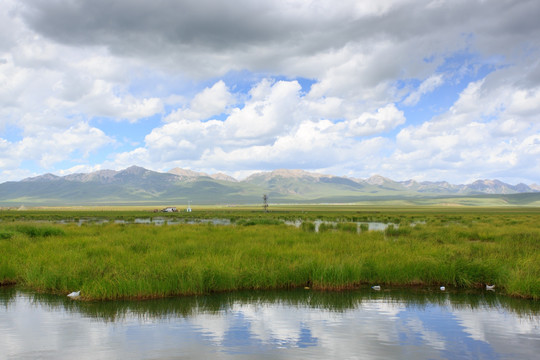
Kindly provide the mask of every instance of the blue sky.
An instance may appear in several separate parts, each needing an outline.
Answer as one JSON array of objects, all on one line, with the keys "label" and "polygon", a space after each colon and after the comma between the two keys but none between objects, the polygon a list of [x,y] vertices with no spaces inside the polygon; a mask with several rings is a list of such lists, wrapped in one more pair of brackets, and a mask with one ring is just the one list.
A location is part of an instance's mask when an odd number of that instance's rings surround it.
[{"label": "blue sky", "polygon": [[50,172],[58,175],[107,169],[121,169],[135,165],[162,172],[177,167],[210,173],[223,172],[241,179],[255,172],[286,168],[363,178],[378,174],[395,180],[442,181],[468,183],[478,179],[498,179],[511,183],[540,184],[540,4],[536,1],[427,1],[405,0],[363,1],[257,1],[165,0],[155,3],[146,1],[64,0],[4,0],[0,12],[0,183]]}]

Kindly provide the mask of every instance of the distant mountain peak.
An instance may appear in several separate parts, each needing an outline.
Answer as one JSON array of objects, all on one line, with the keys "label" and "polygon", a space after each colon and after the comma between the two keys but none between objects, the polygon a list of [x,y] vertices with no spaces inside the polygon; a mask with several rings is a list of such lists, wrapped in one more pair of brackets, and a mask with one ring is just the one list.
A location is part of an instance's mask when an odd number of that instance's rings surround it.
[{"label": "distant mountain peak", "polygon": [[210,175],[210,177],[216,180],[226,181],[233,182],[238,182],[238,180],[233,177],[223,173],[218,173]]},{"label": "distant mountain peak", "polygon": [[259,172],[251,175],[244,181],[250,181],[258,178],[269,179],[278,177],[285,178],[295,179],[308,178],[319,179],[325,177],[333,177],[330,175],[326,175],[318,173],[309,172],[304,170],[296,169],[278,169],[268,172]]},{"label": "distant mountain peak", "polygon": [[203,172],[198,172],[188,169],[184,169],[177,167],[168,171],[168,173],[169,173],[180,176],[190,178],[194,178],[202,176],[207,176],[209,175]]},{"label": "distant mountain peak", "polygon": [[483,180],[476,180],[471,184],[465,185],[464,189],[471,191],[476,192],[491,194],[507,194],[527,192],[536,191],[528,186],[524,184],[512,185],[507,184],[499,180],[495,179],[493,180],[485,179]]},{"label": "distant mountain peak", "polygon": [[131,166],[123,170],[119,171],[121,173],[126,173],[132,175],[144,174],[145,173],[149,171],[151,171],[142,167],[134,165]]},{"label": "distant mountain peak", "polygon": [[311,173],[303,170],[297,169],[277,169],[269,173],[273,175],[273,176],[277,176],[288,177],[297,178],[305,176],[314,176],[314,174],[317,178],[320,174]]},{"label": "distant mountain peak", "polygon": [[33,177],[26,178],[21,181],[27,182],[40,181],[49,181],[58,180],[62,178],[58,176],[50,173],[47,173],[45,174]]},{"label": "distant mountain peak", "polygon": [[201,177],[208,177],[212,178],[216,180],[234,182],[238,182],[238,180],[230,176],[223,173],[218,173],[210,175],[206,173],[202,172],[198,172],[188,169],[184,169],[177,167],[168,171],[168,173],[192,180]]},{"label": "distant mountain peak", "polygon": [[86,173],[77,173],[64,176],[64,179],[70,181],[75,181],[88,182],[93,181],[104,182],[109,181],[114,178],[114,176],[120,172],[113,170],[99,170],[94,172]]},{"label": "distant mountain peak", "polygon": [[367,179],[365,181],[371,185],[382,185],[386,183],[393,183],[394,181],[390,179],[377,174],[371,176]]}]

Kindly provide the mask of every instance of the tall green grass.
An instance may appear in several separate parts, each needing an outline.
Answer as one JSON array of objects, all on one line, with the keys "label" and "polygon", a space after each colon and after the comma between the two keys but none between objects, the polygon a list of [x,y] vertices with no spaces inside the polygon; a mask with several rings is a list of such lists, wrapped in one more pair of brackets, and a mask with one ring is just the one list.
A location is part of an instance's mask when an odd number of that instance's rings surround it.
[{"label": "tall green grass", "polygon": [[[537,216],[521,215],[511,217],[481,213],[448,219],[444,214],[422,215],[425,224],[409,226],[406,220],[415,221],[414,217],[400,218],[399,214],[387,218],[400,226],[381,231],[357,231],[356,224],[343,224],[315,233],[313,222],[307,221],[299,229],[263,219],[255,222],[241,221],[234,226],[196,225],[176,225],[162,226],[130,224],[52,224],[31,222],[0,222],[0,238],[0,283],[17,283],[40,291],[62,293],[80,290],[85,299],[149,298],[245,289],[267,289],[309,286],[316,289],[348,289],[362,284],[444,286],[463,288],[483,287],[487,283],[497,285],[497,291],[503,291],[511,295],[540,299],[540,224]],[[346,215],[341,217],[347,220],[356,215]]]}]

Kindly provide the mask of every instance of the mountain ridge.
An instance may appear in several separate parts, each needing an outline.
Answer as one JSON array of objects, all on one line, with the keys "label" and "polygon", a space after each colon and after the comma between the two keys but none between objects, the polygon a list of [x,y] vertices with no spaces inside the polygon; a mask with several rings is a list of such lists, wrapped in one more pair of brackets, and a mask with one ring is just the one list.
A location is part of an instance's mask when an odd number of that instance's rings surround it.
[{"label": "mountain ridge", "polygon": [[240,181],[224,173],[208,174],[187,169],[175,168],[165,172],[152,171],[138,166],[132,166],[122,170],[100,170],[88,173],[78,173],[61,176],[48,173],[38,176],[0,184],[0,204],[91,204],[174,203],[192,201],[209,204],[228,203],[258,203],[262,194],[267,194],[274,202],[351,202],[367,200],[396,199],[412,199],[435,198],[443,196],[497,196],[533,193],[540,193],[540,191],[526,184],[511,185],[498,180],[477,180],[469,184],[451,184],[445,181],[432,182],[428,181],[419,182],[414,180],[396,181],[376,174],[366,179],[362,179],[324,174],[296,169],[278,169],[271,171],[255,173]]},{"label": "mountain ridge", "polygon": [[166,172],[158,172],[134,165],[122,170],[99,170],[88,173],[77,173],[61,176],[48,173],[33,177],[29,177],[19,181],[22,182],[65,179],[71,181],[83,181],[83,182],[107,179],[108,180],[124,174],[143,176],[150,173],[161,174],[170,174],[175,175],[183,179],[191,179],[203,177],[208,177],[217,180],[233,182],[252,182],[261,179],[265,181],[278,177],[287,178],[297,178],[329,179],[334,178],[347,179],[361,184],[364,183],[380,186],[387,185],[400,185],[406,188],[414,189],[438,186],[447,189],[463,189],[465,188],[489,194],[507,194],[510,189],[516,193],[533,192],[540,192],[540,186],[536,184],[529,185],[522,183],[514,185],[508,184],[496,179],[490,179],[476,180],[472,183],[468,184],[452,184],[446,181],[421,181],[411,180],[397,181],[377,174],[373,175],[366,179],[354,178],[306,171],[299,169],[279,169],[268,171],[257,172],[249,176],[243,180],[239,180],[229,175],[220,172],[213,174],[209,174],[176,167]]}]

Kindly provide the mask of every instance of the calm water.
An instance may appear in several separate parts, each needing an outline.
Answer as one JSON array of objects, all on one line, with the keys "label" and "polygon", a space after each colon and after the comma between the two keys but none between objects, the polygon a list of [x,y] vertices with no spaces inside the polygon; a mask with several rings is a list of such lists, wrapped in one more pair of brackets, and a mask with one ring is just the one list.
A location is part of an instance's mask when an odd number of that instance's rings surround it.
[{"label": "calm water", "polygon": [[216,358],[303,359],[534,359],[540,352],[540,303],[503,297],[491,292],[473,294],[411,290],[398,290],[375,292],[369,289],[350,292],[316,292],[309,290],[273,292],[245,292],[196,297],[185,297],[146,301],[99,302],[91,303],[72,301],[65,297],[41,295],[12,288],[0,288],[0,359],[212,359]]},{"label": "calm water", "polygon": [[[158,225],[197,224],[230,225],[234,224],[230,219],[216,218],[207,219],[201,218],[179,219],[172,219],[161,217],[135,218],[133,221],[129,220],[117,220],[111,221],[117,224],[149,224]],[[357,226],[357,232],[361,232],[360,225],[366,225],[368,231],[384,231],[390,226],[399,227],[399,224],[376,222],[355,222]],[[98,224],[105,224],[111,222],[107,219],[89,218],[87,219],[77,219],[79,220],[68,219],[57,221],[60,223],[76,223],[80,226],[87,223]],[[326,224],[337,225],[340,221],[332,221],[314,220],[315,232],[318,232],[321,224]],[[300,227],[304,221],[300,220],[296,220],[294,221],[283,221],[283,223],[291,226]],[[421,224],[424,222],[414,222],[409,225],[414,226]]]}]

